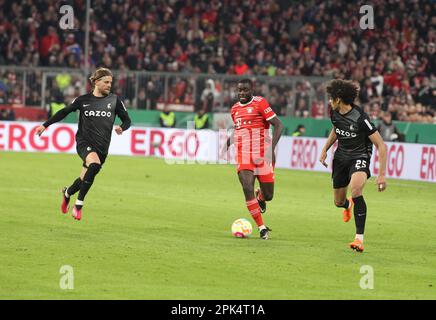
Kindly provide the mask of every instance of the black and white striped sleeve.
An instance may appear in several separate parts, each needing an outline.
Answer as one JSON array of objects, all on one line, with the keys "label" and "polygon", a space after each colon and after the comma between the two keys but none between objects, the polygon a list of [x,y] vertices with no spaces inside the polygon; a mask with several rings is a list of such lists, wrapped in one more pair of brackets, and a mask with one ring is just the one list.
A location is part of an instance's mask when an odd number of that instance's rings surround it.
[{"label": "black and white striped sleeve", "polygon": [[371,135],[375,132],[378,131],[377,128],[371,121],[367,114],[363,114],[360,118],[359,124],[360,128],[364,133],[365,131],[366,136],[370,136]]}]

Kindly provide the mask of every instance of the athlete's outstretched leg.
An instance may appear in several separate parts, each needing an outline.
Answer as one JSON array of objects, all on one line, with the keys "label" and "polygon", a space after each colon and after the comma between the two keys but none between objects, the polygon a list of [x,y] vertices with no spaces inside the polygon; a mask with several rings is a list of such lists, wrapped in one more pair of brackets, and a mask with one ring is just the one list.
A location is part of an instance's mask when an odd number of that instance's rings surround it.
[{"label": "athlete's outstretched leg", "polygon": [[266,210],[266,202],[272,200],[274,195],[274,167],[270,165],[266,164],[260,169],[262,174],[256,175],[259,181],[260,189],[256,189],[256,197],[258,201],[261,208],[261,212],[264,213]]},{"label": "athlete's outstretched leg", "polygon": [[87,168],[83,167],[80,176],[68,187],[64,187],[62,190],[62,200],[61,209],[62,213],[67,213],[69,209],[69,204],[71,196],[78,192],[80,189],[83,179],[84,176],[86,172]]},{"label": "athlete's outstretched leg", "polygon": [[270,183],[271,182],[259,182],[261,191],[262,199],[266,201],[270,201],[273,199],[274,193],[274,182]]},{"label": "athlete's outstretched leg", "polygon": [[355,219],[356,231],[355,241],[349,244],[351,248],[357,251],[363,251],[363,241],[366,219],[367,207],[364,199],[362,193],[367,180],[367,176],[366,172],[354,172],[351,178],[350,187],[354,204],[354,215]]},{"label": "athlete's outstretched leg", "polygon": [[348,222],[351,218],[351,214],[353,206],[353,202],[351,196],[348,200],[346,196],[347,194],[347,187],[344,187],[340,188],[335,188],[334,191],[334,202],[336,207],[340,208],[344,208],[343,215],[343,220],[344,222]]},{"label": "athlete's outstretched leg", "polygon": [[268,228],[264,225],[261,213],[259,204],[256,198],[254,193],[254,189],[255,177],[253,172],[249,170],[241,170],[238,174],[240,182],[242,186],[245,197],[246,203],[247,208],[257,225],[260,231],[261,237],[263,239],[268,239],[269,235],[268,234]]},{"label": "athlete's outstretched leg", "polygon": [[267,201],[271,201],[273,199],[274,191],[274,182],[261,182],[259,181],[260,188],[256,190],[256,198],[258,201],[259,205],[261,209],[261,213],[264,213],[266,210],[266,203]]},{"label": "athlete's outstretched leg", "polygon": [[101,163],[97,153],[91,152],[86,158],[86,164],[88,168],[84,174],[82,183],[81,184],[79,194],[73,209],[73,217],[78,220],[82,219],[81,218],[81,209],[82,209],[85,197],[92,185],[95,177],[101,169]]}]

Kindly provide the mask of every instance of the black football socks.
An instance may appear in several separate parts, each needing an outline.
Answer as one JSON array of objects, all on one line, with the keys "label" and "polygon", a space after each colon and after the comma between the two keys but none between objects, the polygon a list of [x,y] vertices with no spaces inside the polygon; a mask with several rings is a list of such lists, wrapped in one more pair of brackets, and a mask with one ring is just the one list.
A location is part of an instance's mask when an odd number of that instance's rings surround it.
[{"label": "black football socks", "polygon": [[365,223],[366,219],[367,207],[364,199],[363,196],[358,196],[360,197],[353,198],[354,206],[354,214],[356,229],[356,234],[364,235]]},{"label": "black football socks", "polygon": [[96,163],[91,163],[89,166],[87,171],[81,184],[79,193],[75,207],[79,210],[82,208],[84,199],[85,197],[92,185],[95,177],[101,169],[101,165]]}]

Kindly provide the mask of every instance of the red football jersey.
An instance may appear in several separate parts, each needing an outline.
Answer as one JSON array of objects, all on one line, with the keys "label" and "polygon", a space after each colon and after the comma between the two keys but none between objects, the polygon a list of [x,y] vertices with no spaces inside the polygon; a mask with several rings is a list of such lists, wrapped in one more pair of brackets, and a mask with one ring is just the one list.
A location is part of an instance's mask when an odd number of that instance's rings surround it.
[{"label": "red football jersey", "polygon": [[235,130],[234,137],[234,141],[238,155],[249,153],[255,155],[264,156],[264,149],[269,146],[271,142],[271,138],[269,132],[270,124],[268,121],[275,117],[276,115],[266,100],[266,99],[260,96],[254,96],[250,102],[243,104],[239,102],[233,105],[231,109],[231,114],[234,124]]}]

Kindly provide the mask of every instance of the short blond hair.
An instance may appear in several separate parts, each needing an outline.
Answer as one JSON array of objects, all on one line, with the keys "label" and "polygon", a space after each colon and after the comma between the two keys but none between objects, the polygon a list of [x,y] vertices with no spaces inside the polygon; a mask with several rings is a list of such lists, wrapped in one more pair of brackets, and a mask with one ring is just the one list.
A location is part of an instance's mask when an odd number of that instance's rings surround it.
[{"label": "short blond hair", "polygon": [[96,69],[89,79],[93,85],[94,85],[96,81],[102,78],[102,77],[109,76],[113,77],[113,75],[111,71],[107,68],[102,68],[104,67]]}]

